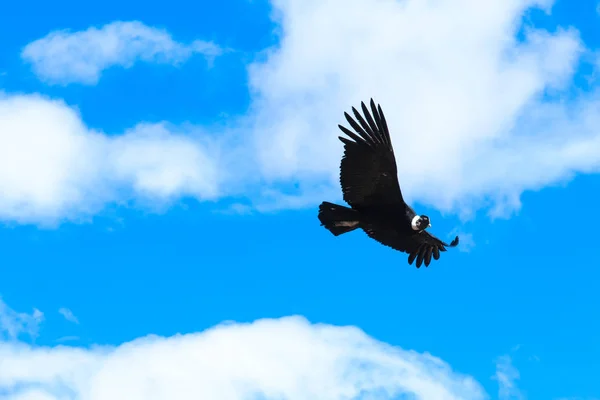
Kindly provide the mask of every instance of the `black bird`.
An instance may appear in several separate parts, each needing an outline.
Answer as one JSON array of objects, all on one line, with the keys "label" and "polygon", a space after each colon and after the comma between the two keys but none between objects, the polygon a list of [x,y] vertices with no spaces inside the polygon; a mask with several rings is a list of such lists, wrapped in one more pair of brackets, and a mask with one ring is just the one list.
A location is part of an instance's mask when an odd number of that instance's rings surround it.
[{"label": "black bird", "polygon": [[364,117],[352,106],[352,110],[358,123],[345,111],[344,116],[355,132],[351,131],[342,125],[337,125],[350,139],[339,136],[345,149],[340,168],[340,181],[344,199],[352,208],[323,201],[319,207],[318,219],[329,231],[336,236],[361,228],[373,239],[396,250],[410,254],[407,261],[411,266],[416,258],[416,267],[429,266],[432,256],[435,260],[439,259],[441,251],[446,251],[446,247],[455,247],[459,241],[458,235],[449,245],[426,231],[431,225],[428,215],[419,215],[404,201],[398,180],[396,161],[386,121],[380,105],[376,107],[372,98],[370,104],[372,116],[363,101],[361,104]]}]

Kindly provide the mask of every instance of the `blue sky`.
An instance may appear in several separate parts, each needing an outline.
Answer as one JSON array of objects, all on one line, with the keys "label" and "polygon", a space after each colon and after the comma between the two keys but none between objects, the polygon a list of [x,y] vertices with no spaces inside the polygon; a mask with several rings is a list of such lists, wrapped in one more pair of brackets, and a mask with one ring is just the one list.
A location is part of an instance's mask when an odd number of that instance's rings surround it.
[{"label": "blue sky", "polygon": [[[226,0],[221,2],[152,4],[109,2],[96,9],[71,1],[4,6],[0,18],[0,207],[1,228],[0,333],[0,400],[55,400],[68,391],[74,399],[142,399],[152,386],[157,399],[192,398],[241,399],[250,394],[297,399],[343,399],[378,394],[389,400],[409,395],[427,399],[600,399],[599,297],[595,291],[600,275],[594,263],[600,162],[600,93],[597,81],[599,21],[595,2],[492,0],[488,3],[466,1],[305,0],[251,1]],[[405,256],[368,239],[361,231],[336,238],[319,225],[315,211],[320,200],[341,201],[337,179],[341,145],[335,137],[344,112],[373,96],[382,106],[392,131],[402,188],[418,212],[431,216],[433,233],[445,240],[459,233],[462,243],[426,269],[407,265]]]}]

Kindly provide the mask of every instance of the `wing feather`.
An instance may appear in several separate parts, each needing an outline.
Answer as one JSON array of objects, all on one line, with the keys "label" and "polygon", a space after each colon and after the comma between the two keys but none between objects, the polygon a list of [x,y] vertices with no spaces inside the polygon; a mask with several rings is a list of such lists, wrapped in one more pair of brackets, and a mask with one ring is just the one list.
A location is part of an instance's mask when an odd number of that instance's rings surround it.
[{"label": "wing feather", "polygon": [[426,250],[424,260],[426,266],[428,266],[430,264],[432,256],[433,247],[427,247]]},{"label": "wing feather", "polygon": [[[378,125],[373,119],[367,108],[364,103],[361,103],[361,107],[371,132],[373,132],[373,133],[378,131]],[[383,141],[383,135],[381,136],[377,136],[377,138],[381,144],[385,144]],[[373,111],[375,115],[377,114],[377,110],[373,107]],[[354,114],[358,117],[357,118],[361,116],[358,112]],[[364,121],[362,121],[363,127],[365,126]],[[371,99],[372,104],[374,104],[373,100]]]},{"label": "wing feather", "polygon": [[386,120],[381,107],[380,105],[377,106],[378,112],[379,113],[375,112],[375,104],[373,100],[371,98],[371,107],[376,118],[379,117],[381,124],[383,135],[386,140],[386,144],[390,145],[391,147],[391,140]]},{"label": "wing feather", "polygon": [[[358,140],[354,139],[355,141],[360,142],[362,141],[370,147],[375,148],[376,144],[373,138],[347,113],[345,111],[344,115],[346,119],[351,126],[354,130],[360,137]],[[353,109],[355,112],[354,108]]]},{"label": "wing feather", "polygon": [[397,176],[397,167],[388,129],[381,107],[377,108],[371,98],[371,114],[365,103],[361,102],[364,118],[356,108],[352,107],[355,119],[347,113],[343,113],[354,132],[340,124],[339,129],[352,140],[340,136],[339,138],[344,144],[344,155],[342,159],[340,170],[340,179],[344,200],[353,207],[360,207],[376,205],[405,204],[403,198]]},{"label": "wing feather", "polygon": [[419,268],[420,268],[423,262],[425,250],[426,250],[426,246],[423,244],[422,244],[417,251],[418,255],[417,256],[416,263],[416,267]]},{"label": "wing feather", "polygon": [[416,261],[415,265],[418,269],[424,264],[427,268],[430,264],[432,259],[439,260],[441,251],[447,251],[446,247],[456,247],[460,241],[457,235],[449,245],[426,231],[418,233],[406,235],[389,226],[384,226],[371,223],[363,223],[363,229],[368,236],[386,246],[402,252],[408,253],[408,264],[411,265]]}]

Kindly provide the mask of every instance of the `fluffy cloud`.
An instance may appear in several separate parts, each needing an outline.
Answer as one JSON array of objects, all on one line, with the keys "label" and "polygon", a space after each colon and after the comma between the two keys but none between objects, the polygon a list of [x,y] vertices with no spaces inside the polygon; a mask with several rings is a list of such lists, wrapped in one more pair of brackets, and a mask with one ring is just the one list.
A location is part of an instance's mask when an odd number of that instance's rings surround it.
[{"label": "fluffy cloud", "polygon": [[23,95],[13,96],[0,93],[0,220],[53,225],[62,219],[79,220],[98,212],[108,203],[142,202],[160,205],[167,204],[181,196],[191,196],[201,199],[215,198],[218,194],[218,175],[215,161],[218,157],[218,148],[211,143],[197,139],[188,132],[179,131],[167,124],[141,124],[117,136],[108,136],[87,128],[76,111],[62,102],[52,100],[36,95]]},{"label": "fluffy cloud", "polygon": [[47,83],[56,84],[80,83],[89,85],[97,83],[103,70],[116,65],[126,68],[132,67],[137,60],[171,64],[178,64],[185,61],[195,53],[203,54],[211,59],[221,53],[221,49],[213,43],[197,40],[187,45],[174,41],[169,33],[162,29],[149,27],[138,21],[127,22],[117,21],[98,28],[92,27],[84,31],[75,32],[65,31],[56,31],[27,45],[22,52],[22,58],[32,64],[35,73]]},{"label": "fluffy cloud", "polygon": [[[252,102],[249,114],[231,123],[231,129],[240,135],[219,135],[219,144],[168,125],[140,125],[116,138],[88,130],[76,113],[64,104],[34,96],[2,97],[0,101],[0,187],[7,195],[0,199],[0,219],[31,222],[76,218],[98,212],[106,203],[138,200],[175,199],[179,196],[191,196],[201,200],[243,194],[260,210],[313,206],[323,199],[334,200],[340,196],[337,177],[342,145],[337,139],[344,112],[373,97],[384,108],[396,150],[400,181],[407,198],[446,212],[468,213],[488,206],[495,214],[505,214],[519,207],[521,193],[568,180],[577,173],[597,173],[600,167],[600,90],[583,91],[575,89],[574,78],[586,48],[575,28],[547,30],[521,26],[524,14],[535,8],[550,9],[551,1],[519,0],[440,0],[433,2],[418,0],[272,0],[281,39],[262,61],[249,65],[249,79]],[[169,54],[163,59],[180,60],[189,51],[151,30],[143,39],[130,50],[116,51],[116,59],[131,60],[142,54]],[[86,46],[66,47],[76,60],[94,60]],[[114,22],[111,29],[95,30],[56,38],[86,38],[124,26]],[[66,69],[59,73],[93,77],[99,69],[84,67],[85,75]],[[249,204],[236,205],[245,210]]]},{"label": "fluffy cloud", "polygon": [[89,349],[73,347],[33,347],[23,344],[0,343],[0,392],[5,400],[29,399],[44,400],[74,399],[89,400],[151,399],[160,400],[208,399],[215,400],[270,399],[302,400],[381,399],[413,398],[432,400],[482,399],[487,398],[479,384],[470,377],[456,373],[444,362],[430,355],[407,351],[376,341],[357,328],[312,324],[299,316],[277,319],[266,319],[247,324],[228,323],[200,333],[174,336],[169,338],[149,336],[115,347],[96,347]]},{"label": "fluffy cloud", "polygon": [[396,150],[400,180],[408,198],[442,210],[468,213],[479,207],[495,206],[493,211],[503,213],[518,207],[521,193],[568,179],[576,173],[597,172],[600,166],[600,104],[597,90],[581,93],[573,100],[573,78],[585,48],[576,29],[570,28],[550,32],[530,26],[524,27],[522,40],[518,39],[524,14],[534,8],[549,9],[551,1],[519,0],[432,0],[272,0],[280,28],[280,43],[270,51],[266,60],[251,66],[250,75],[255,104],[255,149],[258,154],[258,168],[275,190],[281,184],[298,181],[304,184],[303,198],[317,197],[324,183],[337,188],[337,173],[342,150],[337,124],[344,121],[342,113],[372,97],[383,106]]}]

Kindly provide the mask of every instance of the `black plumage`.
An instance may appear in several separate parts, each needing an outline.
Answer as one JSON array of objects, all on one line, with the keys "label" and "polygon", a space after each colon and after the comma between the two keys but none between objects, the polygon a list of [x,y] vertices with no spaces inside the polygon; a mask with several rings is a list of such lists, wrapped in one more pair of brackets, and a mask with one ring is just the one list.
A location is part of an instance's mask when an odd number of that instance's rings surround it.
[{"label": "black plumage", "polygon": [[318,217],[322,225],[336,236],[361,228],[368,236],[389,247],[409,254],[408,262],[411,266],[416,259],[416,267],[429,266],[432,258],[438,260],[441,252],[446,251],[446,247],[455,247],[459,241],[458,236],[448,245],[425,230],[431,226],[427,216],[418,214],[404,201],[398,180],[396,162],[387,124],[381,107],[370,100],[371,113],[363,101],[361,105],[363,116],[353,106],[352,110],[356,120],[347,113],[343,113],[354,132],[341,125],[338,126],[350,139],[339,136],[345,149],[340,168],[340,181],[344,199],[351,208],[324,201],[320,206]]}]

